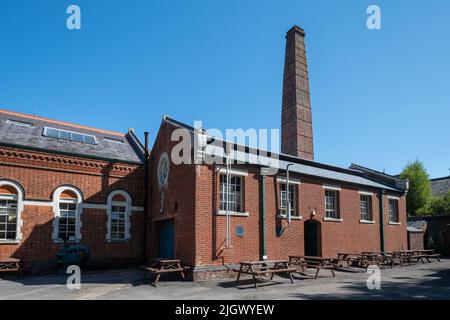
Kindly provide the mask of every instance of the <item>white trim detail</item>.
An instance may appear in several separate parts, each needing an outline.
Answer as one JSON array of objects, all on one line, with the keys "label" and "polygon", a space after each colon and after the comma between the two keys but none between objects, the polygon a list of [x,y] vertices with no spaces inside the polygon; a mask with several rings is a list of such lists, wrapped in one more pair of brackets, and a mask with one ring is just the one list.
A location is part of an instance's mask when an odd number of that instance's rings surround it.
[{"label": "white trim detail", "polygon": [[[244,217],[248,217],[249,215],[249,213],[247,212],[238,212],[230,211],[229,214],[231,216]],[[217,215],[226,216],[228,212],[220,210],[217,213]]]},{"label": "white trim detail", "polygon": [[359,190],[359,194],[361,195],[365,195],[374,197],[374,193],[372,192],[361,190]]},{"label": "white trim detail", "polygon": [[21,241],[19,240],[0,240],[0,245],[9,244],[20,244]]},{"label": "white trim detail", "polygon": [[[297,185],[301,184],[301,181],[298,179],[291,179],[290,177],[289,182],[289,184],[293,184]],[[278,177],[277,178],[277,183],[285,183],[286,185],[287,181],[286,178]]]},{"label": "white trim detail", "polygon": [[343,222],[343,219],[341,218],[335,218],[325,217],[324,216],[323,221],[334,222]]},{"label": "white trim detail", "polygon": [[[24,206],[53,206],[53,201],[48,201],[28,200],[24,200],[23,203]],[[79,205],[84,209],[101,209],[106,210],[108,206],[107,204],[90,203],[86,203],[84,202]],[[141,206],[133,206],[132,205],[131,210],[137,212],[143,212],[144,208]]]},{"label": "white trim detail", "polygon": [[80,191],[76,188],[71,186],[61,186],[56,189],[53,194],[53,211],[55,219],[53,221],[53,231],[52,238],[54,242],[60,242],[63,240],[59,238],[59,219],[60,215],[59,208],[59,203],[68,201],[64,199],[59,199],[62,192],[67,190],[73,192],[78,197],[74,200],[77,207],[76,218],[76,224],[75,241],[81,241],[81,215],[83,211],[83,196]]},{"label": "white trim detail", "polygon": [[360,220],[359,222],[362,224],[375,224],[375,221],[371,220],[373,221],[365,220]]},{"label": "white trim detail", "polygon": [[389,196],[388,194],[387,198],[389,199],[400,200],[400,197],[394,196]]},{"label": "white trim detail", "polygon": [[[107,228],[106,240],[109,242],[113,242],[128,241],[130,238],[130,231],[131,225],[130,218],[132,210],[132,200],[130,195],[126,191],[120,190],[115,190],[108,195],[107,202]],[[111,239],[111,224],[112,206],[125,206],[125,239]],[[121,195],[125,197],[126,201],[117,202],[112,200],[116,195]]]},{"label": "white trim detail", "polygon": [[82,203],[81,205],[83,209],[102,209],[106,210],[107,208],[107,204],[103,204],[89,203]]},{"label": "white trim detail", "polygon": [[388,224],[391,225],[402,225],[400,224],[402,223],[398,222],[389,221]]},{"label": "white trim detail", "polygon": [[[239,176],[248,176],[248,171],[243,169],[230,169],[229,172],[229,174]],[[221,166],[218,166],[219,170],[217,171],[222,174],[226,174],[226,168]]]},{"label": "white trim detail", "polygon": [[[298,216],[292,215],[291,213],[291,220],[302,220],[302,215]],[[285,214],[277,214],[277,218],[285,219],[287,218]]]},{"label": "white trim detail", "polygon": [[19,242],[22,238],[22,236],[21,229],[23,225],[23,221],[21,217],[22,211],[23,213],[24,205],[23,201],[24,199],[24,193],[21,186],[16,182],[4,180],[0,180],[0,187],[4,186],[8,186],[14,188],[17,192],[17,196],[10,197],[8,198],[17,200],[17,214],[16,235],[16,239],[14,240],[9,240],[1,241],[0,243],[11,243],[11,242],[15,243]]},{"label": "white trim detail", "polygon": [[341,191],[341,187],[339,185],[335,185],[323,184],[323,189],[333,190],[340,191]]},{"label": "white trim detail", "polygon": [[44,201],[28,200],[24,200],[23,203],[26,206],[53,206],[53,202],[49,201]]}]

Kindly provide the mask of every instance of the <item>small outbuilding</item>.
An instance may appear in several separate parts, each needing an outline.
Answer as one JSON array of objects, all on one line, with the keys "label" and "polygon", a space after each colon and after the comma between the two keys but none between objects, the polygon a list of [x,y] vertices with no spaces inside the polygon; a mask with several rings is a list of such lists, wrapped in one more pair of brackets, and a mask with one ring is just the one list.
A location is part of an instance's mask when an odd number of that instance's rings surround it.
[{"label": "small outbuilding", "polygon": [[[425,231],[419,228],[412,226],[411,227],[408,223],[407,231],[408,237],[408,249],[411,250],[421,250],[425,249],[424,242],[424,237]],[[425,225],[426,227],[426,223],[425,221]]]}]

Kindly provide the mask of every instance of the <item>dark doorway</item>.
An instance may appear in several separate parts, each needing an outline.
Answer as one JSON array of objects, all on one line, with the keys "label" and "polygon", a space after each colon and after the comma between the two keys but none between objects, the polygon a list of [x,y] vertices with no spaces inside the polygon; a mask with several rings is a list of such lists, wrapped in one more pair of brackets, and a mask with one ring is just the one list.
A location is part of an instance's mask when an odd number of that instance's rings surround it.
[{"label": "dark doorway", "polygon": [[161,258],[170,259],[174,258],[174,220],[165,220],[160,222],[159,223],[159,257]]},{"label": "dark doorway", "polygon": [[320,222],[313,220],[307,220],[304,224],[304,246],[305,256],[321,256],[321,227]]}]

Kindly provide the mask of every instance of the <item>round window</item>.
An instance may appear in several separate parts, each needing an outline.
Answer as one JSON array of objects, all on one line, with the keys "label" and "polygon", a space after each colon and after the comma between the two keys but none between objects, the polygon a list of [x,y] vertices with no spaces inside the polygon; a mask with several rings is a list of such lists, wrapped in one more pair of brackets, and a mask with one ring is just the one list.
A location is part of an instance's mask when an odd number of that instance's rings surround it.
[{"label": "round window", "polygon": [[157,176],[158,174],[158,181],[159,185],[161,188],[165,186],[167,182],[169,171],[169,159],[167,153],[163,153],[160,158],[159,160],[158,167]]}]

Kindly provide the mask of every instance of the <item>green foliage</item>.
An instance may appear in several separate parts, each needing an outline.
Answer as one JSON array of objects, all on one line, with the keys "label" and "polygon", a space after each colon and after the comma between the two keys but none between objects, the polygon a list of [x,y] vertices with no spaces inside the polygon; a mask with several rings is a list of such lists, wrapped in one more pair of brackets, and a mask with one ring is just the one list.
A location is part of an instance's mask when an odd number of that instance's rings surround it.
[{"label": "green foliage", "polygon": [[437,197],[433,197],[429,202],[426,207],[426,211],[430,214],[441,215],[450,215],[450,190],[445,196]]},{"label": "green foliage", "polygon": [[418,159],[413,162],[408,163],[401,173],[400,177],[403,179],[409,179],[409,188],[406,199],[408,215],[426,214],[426,211],[431,208],[427,208],[430,203],[431,195],[431,188],[428,174],[425,167]]}]

